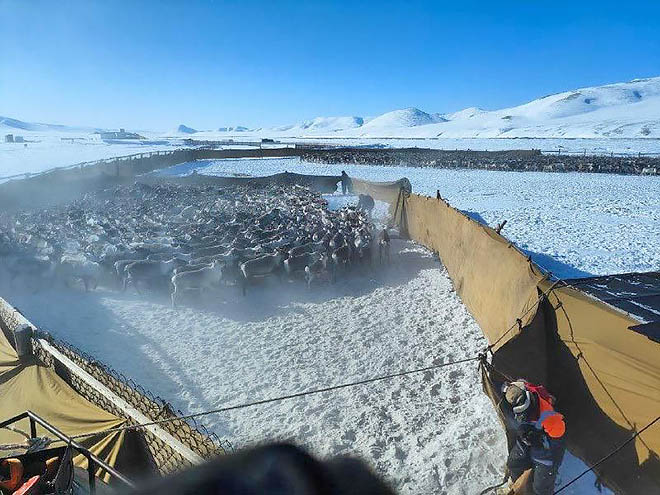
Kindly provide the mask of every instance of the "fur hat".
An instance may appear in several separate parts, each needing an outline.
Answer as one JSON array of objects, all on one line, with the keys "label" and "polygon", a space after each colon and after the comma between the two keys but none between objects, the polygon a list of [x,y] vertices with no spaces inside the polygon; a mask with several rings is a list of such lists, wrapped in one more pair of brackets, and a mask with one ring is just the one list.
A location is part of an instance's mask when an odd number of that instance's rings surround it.
[{"label": "fur hat", "polygon": [[523,382],[511,382],[506,388],[505,393],[505,397],[508,403],[512,405],[515,413],[522,413],[529,407],[531,400],[529,392],[526,389]]}]

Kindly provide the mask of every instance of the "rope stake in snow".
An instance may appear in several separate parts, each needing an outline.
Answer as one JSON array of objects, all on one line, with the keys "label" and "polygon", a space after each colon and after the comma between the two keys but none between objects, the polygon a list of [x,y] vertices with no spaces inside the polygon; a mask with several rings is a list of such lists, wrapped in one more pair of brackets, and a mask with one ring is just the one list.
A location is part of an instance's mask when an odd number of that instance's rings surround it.
[{"label": "rope stake in snow", "polygon": [[652,421],[643,428],[635,433],[628,439],[618,447],[605,456],[593,465],[584,471],[579,475],[561,487],[557,490],[553,492],[553,495],[558,494],[581,478],[585,475],[593,470],[601,464],[616,454],[636,438],[642,433],[653,425],[660,420],[660,415]]},{"label": "rope stake in snow", "polygon": [[300,397],[332,391],[385,380],[433,370],[453,365],[480,360],[480,356],[476,356],[451,362],[442,363],[425,367],[376,377],[363,380],[336,385],[282,396],[274,398],[266,399],[207,411],[140,424],[123,426],[102,431],[77,435],[70,437],[74,440],[128,430],[134,430],[150,426],[196,418],[204,416],[226,412]]}]

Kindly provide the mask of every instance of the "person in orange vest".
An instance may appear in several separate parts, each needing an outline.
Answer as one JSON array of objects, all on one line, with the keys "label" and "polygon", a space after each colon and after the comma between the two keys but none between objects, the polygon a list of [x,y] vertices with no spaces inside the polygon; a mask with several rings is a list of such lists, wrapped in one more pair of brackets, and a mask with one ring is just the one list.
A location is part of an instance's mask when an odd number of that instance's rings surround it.
[{"label": "person in orange vest", "polygon": [[509,454],[507,465],[510,478],[513,483],[528,469],[533,469],[533,490],[536,495],[552,495],[554,488],[555,480],[565,452],[564,437],[566,428],[563,416],[554,409],[555,399],[542,385],[537,385],[521,380],[504,383],[503,390],[506,403],[510,408],[508,419],[516,434],[516,442]]}]

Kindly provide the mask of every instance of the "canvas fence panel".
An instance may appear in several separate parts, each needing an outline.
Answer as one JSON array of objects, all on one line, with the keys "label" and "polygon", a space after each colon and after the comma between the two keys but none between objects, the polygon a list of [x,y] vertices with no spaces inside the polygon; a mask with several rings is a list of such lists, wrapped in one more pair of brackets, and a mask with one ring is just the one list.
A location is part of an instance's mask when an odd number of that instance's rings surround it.
[{"label": "canvas fence panel", "polygon": [[[626,314],[571,287],[561,287],[551,292],[545,309],[548,313],[547,326],[554,339],[549,348],[551,386],[561,395],[560,407],[568,421],[567,438],[572,451],[590,463],[595,462],[625,441],[660,415],[660,344],[628,328],[640,322]],[[614,458],[597,470],[600,477],[612,486],[625,493],[660,493],[660,424],[656,423]],[[548,281],[541,283],[541,288],[548,288]]]},{"label": "canvas fence panel", "polygon": [[[68,435],[74,435],[102,431],[123,425],[125,420],[101,409],[79,395],[58,376],[53,369],[43,366],[35,357],[30,356],[20,359],[6,338],[4,333],[0,333],[0,411],[0,418],[7,419],[29,410],[34,412]],[[111,466],[115,466],[121,451],[124,435],[109,434],[98,437],[86,444],[88,448]],[[0,444],[22,443],[25,439],[21,434],[5,429],[0,429]],[[51,436],[48,432],[39,426],[36,431],[39,436]],[[83,466],[87,463],[81,455],[75,459],[77,465]],[[27,424],[17,426],[28,431]]]},{"label": "canvas fence panel", "polygon": [[[623,443],[660,414],[660,344],[628,328],[639,321],[575,289],[557,286],[506,239],[489,227],[479,223],[440,200],[417,195],[395,194],[395,187],[353,180],[357,190],[394,203],[411,238],[438,253],[458,293],[479,324],[491,344],[495,343],[493,361],[514,376],[524,376],[546,384],[559,398],[559,408],[567,419],[567,444],[573,453],[591,465]],[[660,425],[656,424],[613,458],[595,471],[604,483],[622,493],[660,493]],[[521,322],[509,330],[518,317]],[[548,299],[539,298],[547,292]]]},{"label": "canvas fence panel", "polygon": [[[466,216],[443,201],[413,194],[405,202],[405,221],[410,238],[437,252],[448,272],[457,292],[484,332],[494,351],[518,334],[521,327],[526,326],[535,316],[539,297],[537,285],[545,276],[507,240],[492,229]],[[521,321],[520,326],[515,323],[518,317]]]},{"label": "canvas fence panel", "polygon": [[397,202],[401,191],[408,195],[412,193],[412,187],[408,179],[404,178],[397,181],[389,182],[372,182],[351,177],[349,180],[349,191],[358,194],[367,194],[371,196],[375,199],[393,204]]}]

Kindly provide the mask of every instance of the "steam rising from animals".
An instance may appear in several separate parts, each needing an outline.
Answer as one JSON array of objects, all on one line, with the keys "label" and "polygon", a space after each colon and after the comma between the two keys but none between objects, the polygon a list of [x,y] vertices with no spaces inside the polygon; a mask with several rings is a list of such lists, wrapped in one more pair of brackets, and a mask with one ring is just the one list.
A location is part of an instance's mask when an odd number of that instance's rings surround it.
[{"label": "steam rising from animals", "polygon": [[152,185],[140,182],[86,195],[69,203],[44,209],[14,213],[0,213],[0,262],[7,272],[11,283],[19,279],[33,290],[56,284],[93,290],[99,285],[114,288],[169,293],[173,307],[188,293],[199,293],[232,285],[245,295],[250,286],[269,276],[306,281],[308,287],[321,280],[335,280],[339,271],[345,272],[360,263],[370,266],[374,247],[373,226],[369,218],[373,200],[360,197],[360,208],[350,206],[332,212],[320,194],[301,186],[239,186],[193,185],[172,181]]}]

